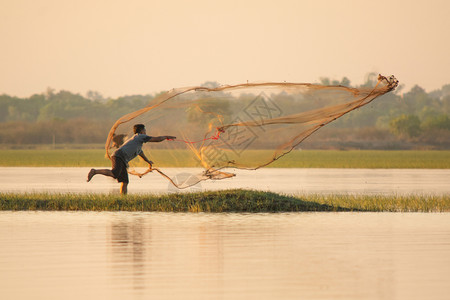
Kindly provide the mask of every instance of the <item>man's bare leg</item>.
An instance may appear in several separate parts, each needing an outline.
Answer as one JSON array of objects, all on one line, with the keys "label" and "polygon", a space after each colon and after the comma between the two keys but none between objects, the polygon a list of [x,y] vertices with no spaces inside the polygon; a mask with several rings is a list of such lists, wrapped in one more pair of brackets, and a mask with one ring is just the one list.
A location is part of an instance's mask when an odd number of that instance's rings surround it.
[{"label": "man's bare leg", "polygon": [[127,187],[128,183],[122,182],[121,185],[120,192],[122,195],[126,195],[127,193]]},{"label": "man's bare leg", "polygon": [[114,179],[114,175],[110,169],[91,169],[88,175],[87,181],[89,182],[92,178],[94,175],[99,174],[106,176],[113,177]]}]

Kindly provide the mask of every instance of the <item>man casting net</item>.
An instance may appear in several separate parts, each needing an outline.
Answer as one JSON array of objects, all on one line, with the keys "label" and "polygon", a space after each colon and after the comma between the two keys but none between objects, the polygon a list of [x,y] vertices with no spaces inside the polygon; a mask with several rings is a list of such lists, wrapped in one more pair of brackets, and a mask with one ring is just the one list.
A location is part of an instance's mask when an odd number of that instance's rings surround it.
[{"label": "man casting net", "polygon": [[[376,87],[366,88],[353,88],[342,86],[326,86],[315,84],[289,83],[251,83],[213,88],[195,87],[174,89],[155,98],[144,108],[121,117],[111,128],[105,147],[109,159],[120,143],[117,137],[128,138],[133,137],[133,124],[146,124],[148,136],[157,136],[169,134],[178,138],[164,143],[144,144],[142,149],[146,151],[154,163],[154,167],[147,168],[137,158],[129,162],[129,173],[140,176],[157,171],[179,188],[185,188],[203,180],[228,178],[235,175],[226,170],[234,168],[254,170],[268,165],[288,153],[317,130],[344,115],[371,102],[376,98],[396,88],[399,82],[392,75],[389,79],[380,75]],[[176,167],[197,166],[203,170],[188,181],[181,182],[172,180],[178,171]]]}]

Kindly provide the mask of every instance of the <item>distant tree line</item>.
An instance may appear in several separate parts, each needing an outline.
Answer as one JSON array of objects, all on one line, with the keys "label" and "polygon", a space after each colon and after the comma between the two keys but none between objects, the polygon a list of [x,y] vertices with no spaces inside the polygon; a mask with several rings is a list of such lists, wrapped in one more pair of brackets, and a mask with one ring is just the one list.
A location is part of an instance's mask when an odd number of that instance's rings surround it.
[{"label": "distant tree line", "polygon": [[[439,89],[428,93],[418,85],[403,93],[401,86],[395,91],[383,96],[364,107],[348,114],[320,130],[300,145],[305,148],[332,148],[347,149],[351,148],[390,149],[450,149],[450,83]],[[0,143],[11,145],[65,143],[71,144],[104,143],[108,132],[115,121],[123,115],[137,110],[147,105],[156,95],[137,95],[106,99],[98,92],[90,91],[84,96],[64,90],[57,92],[49,88],[46,92],[26,98],[13,97],[5,94],[0,95]],[[351,86],[350,80],[345,77],[340,80],[333,80],[329,78],[321,78],[320,83],[326,85],[338,85]],[[365,83],[357,87],[373,86],[376,82],[376,74],[369,74]],[[214,82],[205,82],[205,86],[213,87],[219,85]],[[198,119],[193,110],[191,118]],[[216,110],[227,110],[226,105]]]},{"label": "distant tree line", "polygon": [[78,94],[74,94],[68,91],[62,91],[56,92],[49,88],[45,93],[32,95],[28,98],[19,98],[6,95],[0,95],[0,144],[50,144],[54,142],[59,143],[79,144],[90,143],[104,143],[109,130],[116,120],[125,114],[139,109],[147,105],[155,97],[150,95],[144,96],[139,95],[120,97],[116,99],[105,99],[97,92],[89,91],[85,97]]},{"label": "distant tree line", "polygon": [[[409,149],[413,148],[444,149],[450,149],[450,84],[445,84],[442,88],[428,93],[418,85],[413,86],[408,92],[402,93],[402,85],[395,91],[384,95],[367,106],[350,113],[330,125],[328,132],[324,132],[323,138],[328,135],[340,132],[336,129],[352,129],[343,140],[347,139],[354,134],[362,133],[360,137],[354,137],[352,144],[363,141],[372,148],[377,148],[377,143],[380,148]],[[369,77],[367,82],[362,86],[370,86],[374,84],[375,77]],[[363,143],[358,147],[364,147]]]},{"label": "distant tree line", "polygon": [[0,122],[22,121],[35,122],[43,121],[64,120],[85,118],[86,119],[103,121],[108,120],[115,120],[127,113],[141,108],[147,105],[154,96],[140,96],[140,95],[120,97],[116,99],[104,99],[100,97],[87,98],[88,95],[100,95],[92,91],[88,92],[86,97],[63,90],[56,93],[50,88],[45,93],[32,95],[30,98],[19,98],[6,95],[0,95]]}]

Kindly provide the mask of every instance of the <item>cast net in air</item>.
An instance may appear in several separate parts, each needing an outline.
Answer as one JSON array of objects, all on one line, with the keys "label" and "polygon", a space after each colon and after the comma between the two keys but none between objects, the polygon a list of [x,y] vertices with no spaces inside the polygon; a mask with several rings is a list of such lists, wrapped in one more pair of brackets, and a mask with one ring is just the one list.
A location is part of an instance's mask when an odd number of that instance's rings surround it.
[{"label": "cast net in air", "polygon": [[[342,86],[328,86],[304,83],[251,83],[213,88],[199,87],[177,88],[156,97],[144,108],[121,117],[110,130],[105,147],[108,157],[128,138],[133,136],[133,125],[141,123],[146,125],[148,136],[177,136],[176,140],[144,144],[143,150],[148,158],[154,162],[153,169],[137,158],[130,162],[129,173],[141,177],[151,172],[157,172],[169,180],[178,188],[186,188],[206,179],[221,179],[235,176],[224,169],[257,169],[268,165],[287,154],[314,132],[340,117],[371,102],[376,98],[396,88],[398,82],[394,76],[386,77],[379,75],[376,86],[369,88],[353,88]],[[174,179],[182,167],[200,167],[202,171],[194,169],[190,172],[199,174],[189,176],[189,180],[178,181]]]}]

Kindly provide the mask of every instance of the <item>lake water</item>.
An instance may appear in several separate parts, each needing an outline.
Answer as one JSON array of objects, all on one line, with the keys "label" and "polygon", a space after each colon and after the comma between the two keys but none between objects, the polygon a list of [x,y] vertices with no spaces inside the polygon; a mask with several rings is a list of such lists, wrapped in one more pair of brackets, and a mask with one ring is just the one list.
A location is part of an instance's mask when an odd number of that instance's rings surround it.
[{"label": "lake water", "polygon": [[258,214],[215,214],[96,212],[0,212],[0,299],[9,299],[326,299],[450,299],[450,213],[296,213]]},{"label": "lake water", "polygon": [[[186,191],[217,190],[235,188],[255,189],[288,194],[327,193],[352,194],[450,194],[450,170],[446,169],[299,169],[295,168],[289,169],[264,168],[256,171],[238,170],[230,170],[236,173],[235,177],[227,179],[214,181],[204,181]],[[113,179],[99,175],[95,176],[91,182],[87,183],[86,178],[89,168],[40,168],[0,167],[0,192],[64,192],[117,193],[119,189],[118,183]],[[164,193],[177,191],[167,180],[157,173],[152,173],[140,178],[130,175],[129,193]],[[171,177],[184,178],[189,175],[200,173],[200,169],[187,168],[175,169],[164,169]]]}]

